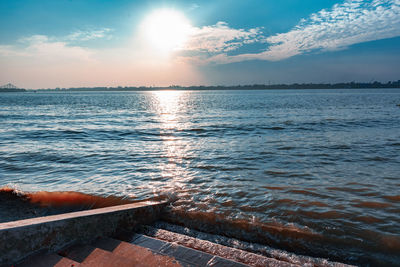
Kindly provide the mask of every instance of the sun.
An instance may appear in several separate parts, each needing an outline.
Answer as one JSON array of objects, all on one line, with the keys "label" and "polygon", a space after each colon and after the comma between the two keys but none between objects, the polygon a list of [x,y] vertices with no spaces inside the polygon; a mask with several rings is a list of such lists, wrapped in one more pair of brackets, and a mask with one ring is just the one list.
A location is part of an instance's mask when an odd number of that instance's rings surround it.
[{"label": "sun", "polygon": [[188,38],[192,27],[188,19],[179,11],[172,9],[160,9],[153,12],[146,17],[141,25],[141,26],[145,41],[153,48],[159,52],[170,52],[181,49],[184,45]]}]

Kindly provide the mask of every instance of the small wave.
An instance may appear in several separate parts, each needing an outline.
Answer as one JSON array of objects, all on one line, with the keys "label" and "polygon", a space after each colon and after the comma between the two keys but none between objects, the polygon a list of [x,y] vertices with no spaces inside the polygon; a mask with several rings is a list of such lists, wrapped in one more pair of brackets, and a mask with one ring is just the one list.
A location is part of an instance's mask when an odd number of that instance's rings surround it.
[{"label": "small wave", "polygon": [[391,159],[387,158],[378,156],[374,157],[366,157],[365,160],[370,161],[377,161],[379,162],[388,161]]},{"label": "small wave", "polygon": [[228,200],[226,201],[221,203],[222,206],[227,207],[233,207],[237,205],[234,201],[230,200]]},{"label": "small wave", "polygon": [[274,176],[286,175],[288,172],[282,171],[275,171],[271,170],[268,170],[264,171],[264,174],[266,174]]},{"label": "small wave", "polygon": [[17,199],[24,200],[27,198],[25,194],[21,191],[7,186],[5,187],[0,188],[0,196],[2,200],[7,199]]},{"label": "small wave", "polygon": [[329,149],[340,150],[346,150],[351,149],[351,147],[347,145],[335,145],[328,147]]},{"label": "small wave", "polygon": [[[311,239],[322,236],[306,227],[299,227],[293,224],[288,224],[284,225],[277,222],[273,223],[264,223],[257,221],[250,222],[243,219],[233,219],[235,218],[228,219],[222,214],[212,212],[194,211],[188,212],[184,207],[174,207],[171,213],[164,214],[169,221],[180,222],[178,221],[185,222],[185,225],[192,225],[195,230],[204,227],[210,227],[215,229],[217,225],[227,230],[237,231],[241,232],[240,236],[245,232],[251,235],[256,235],[260,233],[286,236],[287,238],[302,239],[302,238]],[[213,230],[209,229],[213,232]]]},{"label": "small wave", "polygon": [[49,192],[45,191],[31,192],[24,192],[8,187],[0,188],[0,193],[3,197],[7,197],[22,200],[32,204],[36,204],[42,207],[81,207],[93,209],[119,205],[132,203],[135,202],[131,199],[121,197],[113,196],[105,196],[107,197],[86,194],[78,192],[69,191],[59,192]]},{"label": "small wave", "polygon": [[389,143],[391,144],[387,144],[390,146],[400,146],[400,143]]},{"label": "small wave", "polygon": [[296,147],[283,146],[285,147],[279,147],[276,149],[281,150],[291,150],[295,148]]},{"label": "small wave", "polygon": [[195,167],[198,169],[201,169],[211,171],[232,171],[249,170],[257,170],[257,168],[249,167],[230,167],[226,167],[211,165],[200,165]]},{"label": "small wave", "polygon": [[296,194],[300,194],[310,196],[325,198],[328,197],[328,196],[320,194],[310,191],[298,189],[291,189],[293,190],[288,190],[287,192]]},{"label": "small wave", "polygon": [[283,171],[272,171],[268,170],[263,172],[264,174],[277,177],[309,177],[310,175],[311,174],[303,173],[291,173]]},{"label": "small wave", "polygon": [[285,190],[289,188],[289,187],[274,186],[264,186],[262,187],[267,189],[274,190]]},{"label": "small wave", "polygon": [[283,127],[276,126],[274,127],[264,127],[261,129],[270,130],[285,130],[285,128]]},{"label": "small wave", "polygon": [[345,184],[348,185],[354,185],[365,186],[370,187],[374,185],[362,183],[356,182],[349,182]]},{"label": "small wave", "polygon": [[61,136],[65,138],[72,139],[81,139],[86,138],[89,136],[87,132],[82,131],[66,130],[35,130],[37,131],[32,131],[22,132],[18,134],[23,138],[32,139],[40,139],[59,138]]},{"label": "small wave", "polygon": [[396,202],[400,202],[400,195],[395,195],[391,196],[387,195],[389,196],[384,196],[382,197],[390,201]]},{"label": "small wave", "polygon": [[341,187],[328,187],[325,189],[337,191],[350,192],[364,192],[370,190],[367,188],[357,188]]},{"label": "small wave", "polygon": [[322,202],[316,201],[299,200],[287,199],[277,199],[273,201],[279,205],[282,204],[292,205],[295,206],[299,206],[307,208],[310,207],[329,207],[331,206],[327,204]]},{"label": "small wave", "polygon": [[300,215],[315,219],[321,220],[330,219],[338,219],[345,218],[347,217],[345,213],[339,212],[334,210],[323,212],[308,211],[302,210],[297,210],[295,211],[291,210],[287,210],[286,209],[285,214],[296,216],[296,217]]},{"label": "small wave", "polygon": [[100,208],[119,205],[132,203],[132,201],[121,197],[111,196],[104,197],[86,194],[78,192],[50,192],[43,191],[39,192],[29,193],[27,195],[30,202],[32,203],[36,203],[42,206],[56,206],[54,207],[63,206],[81,206],[93,208]]},{"label": "small wave", "polygon": [[352,202],[357,202],[353,204],[352,205],[352,206],[364,208],[370,208],[375,209],[391,207],[393,205],[389,203],[378,202],[368,201],[364,201],[356,200]]},{"label": "small wave", "polygon": [[309,201],[305,202],[304,206],[307,206],[305,207],[310,206],[324,207],[328,207],[331,206],[327,204],[322,202],[316,201]]},{"label": "small wave", "polygon": [[278,200],[274,200],[274,202],[280,205],[280,204],[284,204],[293,205],[297,206],[299,202],[297,201],[295,201],[291,199],[276,199]]},{"label": "small wave", "polygon": [[186,129],[180,130],[183,132],[205,132],[208,130],[201,128],[193,128],[191,129]]},{"label": "small wave", "polygon": [[374,223],[378,223],[382,222],[382,220],[377,218],[373,216],[357,216],[359,217],[355,217],[354,219],[362,222],[370,224]]}]

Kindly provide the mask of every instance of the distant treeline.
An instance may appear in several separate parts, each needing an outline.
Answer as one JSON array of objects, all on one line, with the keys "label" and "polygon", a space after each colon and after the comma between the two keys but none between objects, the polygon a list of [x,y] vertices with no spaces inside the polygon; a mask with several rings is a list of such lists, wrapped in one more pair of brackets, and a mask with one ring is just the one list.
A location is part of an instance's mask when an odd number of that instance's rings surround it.
[{"label": "distant treeline", "polygon": [[26,91],[25,89],[13,88],[0,88],[0,93],[3,92],[22,92]]},{"label": "distant treeline", "polygon": [[263,84],[245,85],[223,86],[185,86],[173,85],[166,87],[147,87],[143,86],[139,87],[90,87],[64,88],[58,88],[55,90],[82,91],[145,91],[168,90],[249,90],[282,89],[351,89],[374,88],[400,88],[400,80],[396,81],[392,81],[385,83],[376,82],[368,83],[356,83],[358,82],[342,83],[329,84],[323,83],[319,84],[315,83],[305,83],[301,84],[297,83],[291,84],[277,84],[269,85]]},{"label": "distant treeline", "polygon": [[[306,83],[298,84],[300,83],[288,84],[274,84],[270,85],[262,84],[244,85],[222,86],[186,86],[173,85],[166,87],[148,87],[144,86],[136,87],[124,87],[120,86],[116,87],[79,87],[71,88],[39,89],[36,91],[146,91],[169,90],[250,90],[295,89],[354,89],[377,88],[400,88],[400,80],[396,81],[390,81],[386,83],[377,82],[377,81],[369,83],[352,82],[346,83],[336,83],[332,84],[328,83]],[[0,88],[0,92],[18,92],[27,91],[24,89],[20,89]]]}]

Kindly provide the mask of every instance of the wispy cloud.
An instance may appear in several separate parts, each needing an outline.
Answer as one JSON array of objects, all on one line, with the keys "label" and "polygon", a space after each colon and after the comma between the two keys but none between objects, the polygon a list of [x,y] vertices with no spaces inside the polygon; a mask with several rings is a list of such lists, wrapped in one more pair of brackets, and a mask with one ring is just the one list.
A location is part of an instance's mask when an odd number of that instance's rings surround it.
[{"label": "wispy cloud", "polygon": [[[258,59],[263,60],[276,61],[302,54],[319,51],[330,51],[344,49],[354,44],[371,41],[400,36],[400,0],[373,0],[369,1],[357,0],[348,0],[343,3],[334,5],[331,9],[324,9],[316,13],[310,15],[309,18],[301,20],[292,30],[286,33],[282,33],[262,39],[258,38],[260,34],[258,29],[253,29],[249,31],[231,29],[227,32],[237,33],[239,37],[233,41],[220,31],[214,31],[210,42],[199,42],[203,46],[193,44],[205,37],[200,35],[194,37],[193,42],[189,43],[191,48],[201,51],[205,45],[207,52],[214,52],[214,54],[198,56],[205,63],[213,62],[218,63],[227,63]],[[259,53],[247,54],[240,54],[231,56],[224,52],[239,48],[247,42],[245,41],[255,42],[264,41],[267,46],[265,50]],[[213,46],[217,48],[212,49]]]},{"label": "wispy cloud", "polygon": [[79,30],[72,33],[65,37],[65,40],[70,41],[87,41],[96,39],[107,38],[111,38],[110,32],[111,34],[112,30],[108,28],[102,28],[104,29],[92,30]]},{"label": "wispy cloud", "polygon": [[191,31],[192,33],[187,43],[183,48],[183,50],[190,51],[194,51],[211,53],[232,51],[237,49],[243,45],[260,41],[262,37],[260,28],[254,28],[247,30],[230,28],[226,22],[219,22],[216,24],[211,26],[197,27],[192,27]]},{"label": "wispy cloud", "polygon": [[85,60],[89,60],[92,53],[90,50],[79,46],[75,46],[71,45],[67,42],[58,40],[55,38],[49,37],[45,35],[35,35],[19,39],[18,43],[23,46],[22,48],[18,46],[0,46],[0,55],[12,55],[16,56],[17,55],[21,57],[37,58],[39,63],[43,62],[56,61],[60,64],[62,60],[76,61],[77,60],[81,61]]},{"label": "wispy cloud", "polygon": [[80,46],[76,42],[83,42],[96,39],[105,38],[110,38],[111,29],[107,28],[91,30],[78,30],[68,35],[59,37],[43,35],[34,35],[20,38],[15,45],[0,45],[0,57],[7,58],[26,59],[33,60],[39,64],[44,64],[50,62],[57,62],[58,64],[72,62],[93,61],[94,50]]},{"label": "wispy cloud", "polygon": [[196,3],[192,3],[189,8],[189,11],[191,11],[199,8],[200,6]]}]

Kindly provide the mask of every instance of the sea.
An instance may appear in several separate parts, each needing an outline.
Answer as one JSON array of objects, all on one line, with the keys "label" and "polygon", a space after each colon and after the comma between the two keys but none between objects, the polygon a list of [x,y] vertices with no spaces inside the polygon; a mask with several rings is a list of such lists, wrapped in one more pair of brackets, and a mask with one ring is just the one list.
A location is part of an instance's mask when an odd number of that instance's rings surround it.
[{"label": "sea", "polygon": [[170,203],[166,221],[192,228],[233,237],[244,241],[298,254],[365,266],[400,266],[400,89],[323,89],[297,90],[242,90],[93,92],[47,91],[8,93],[0,93],[0,203],[0,222],[16,220],[62,212],[76,206],[91,208],[137,201],[167,199]]}]

